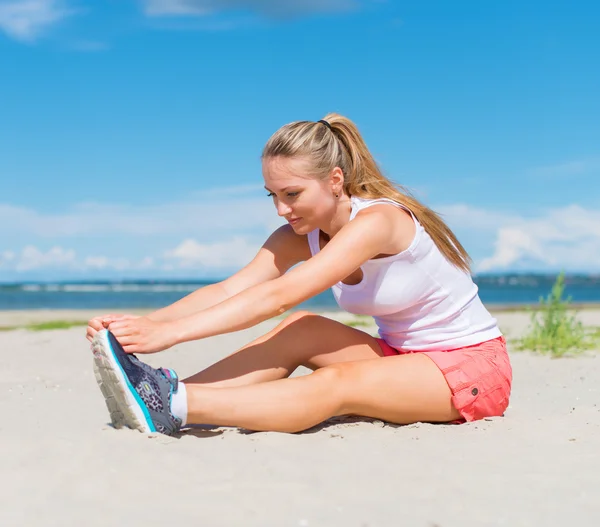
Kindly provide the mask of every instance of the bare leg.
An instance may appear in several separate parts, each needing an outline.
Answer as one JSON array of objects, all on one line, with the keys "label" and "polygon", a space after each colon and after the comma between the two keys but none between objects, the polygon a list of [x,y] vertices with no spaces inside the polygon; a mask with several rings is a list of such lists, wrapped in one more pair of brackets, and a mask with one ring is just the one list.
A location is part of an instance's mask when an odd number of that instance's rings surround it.
[{"label": "bare leg", "polygon": [[383,355],[378,343],[371,335],[333,320],[304,311],[300,311],[291,315],[270,332],[199,373],[183,380],[186,384],[191,383],[220,388],[249,385],[288,377],[298,366],[303,365],[312,369],[318,369],[335,363],[377,358]]},{"label": "bare leg", "polygon": [[238,426],[253,430],[295,432],[307,429],[333,416],[351,414],[383,419],[387,421],[402,424],[420,421],[445,422],[460,418],[459,414],[452,404],[450,390],[440,370],[426,355],[411,354],[378,359],[339,363],[326,367],[306,376],[232,388],[213,389],[197,384],[187,384],[188,402],[188,422],[193,423],[207,423],[226,426]]}]

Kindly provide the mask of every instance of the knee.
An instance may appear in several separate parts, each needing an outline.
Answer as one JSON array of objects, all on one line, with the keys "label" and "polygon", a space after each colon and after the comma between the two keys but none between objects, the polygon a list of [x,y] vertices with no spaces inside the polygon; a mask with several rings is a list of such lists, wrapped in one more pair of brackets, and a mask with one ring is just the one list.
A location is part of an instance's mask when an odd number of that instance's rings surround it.
[{"label": "knee", "polygon": [[317,369],[311,374],[321,381],[322,395],[324,400],[332,402],[335,406],[334,416],[343,413],[342,409],[346,407],[352,391],[352,387],[355,382],[353,370],[348,364],[342,363],[337,363]]},{"label": "knee", "polygon": [[352,364],[341,362],[325,366],[315,371],[312,375],[317,375],[324,383],[333,389],[342,387],[348,380],[352,378],[353,372]]}]

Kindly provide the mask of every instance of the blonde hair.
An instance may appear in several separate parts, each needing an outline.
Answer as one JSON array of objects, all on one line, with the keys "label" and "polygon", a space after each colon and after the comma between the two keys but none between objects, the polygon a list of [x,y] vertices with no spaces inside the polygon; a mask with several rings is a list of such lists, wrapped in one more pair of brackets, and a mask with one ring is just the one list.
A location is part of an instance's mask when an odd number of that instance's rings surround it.
[{"label": "blonde hair", "polygon": [[336,166],[344,173],[344,190],[347,195],[369,199],[388,198],[408,208],[414,215],[432,239],[445,258],[459,269],[469,273],[471,260],[465,249],[439,215],[416,199],[403,187],[394,183],[384,176],[367,147],[355,124],[347,118],[335,113],[330,113],[323,118],[329,126],[322,122],[302,121],[295,122],[282,126],[269,140],[262,151],[262,159],[278,157],[291,158],[303,157],[310,163],[310,172],[325,180]]}]

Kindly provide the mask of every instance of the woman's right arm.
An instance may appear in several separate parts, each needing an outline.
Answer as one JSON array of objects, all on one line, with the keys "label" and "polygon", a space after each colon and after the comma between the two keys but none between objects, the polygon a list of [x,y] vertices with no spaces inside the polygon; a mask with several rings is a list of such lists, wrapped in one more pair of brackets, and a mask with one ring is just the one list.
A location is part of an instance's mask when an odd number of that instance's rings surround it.
[{"label": "woman's right arm", "polygon": [[198,311],[215,305],[227,299],[228,295],[223,285],[223,281],[202,287],[170,305],[153,312],[146,316],[152,320],[159,322],[166,322],[176,320],[180,318],[188,316]]},{"label": "woman's right arm", "polygon": [[[205,286],[191,293],[170,305],[153,312],[146,316],[154,321],[161,322],[167,322],[191,315],[198,311],[215,305],[227,299],[228,296],[223,286],[223,281]],[[139,315],[126,314],[120,313],[111,313],[94,317],[88,321],[86,333],[86,338],[91,342],[98,331],[108,327],[110,323],[118,320],[139,318]]]},{"label": "woman's right arm", "polygon": [[[289,225],[284,225],[276,230],[266,241],[252,261],[242,269],[230,277],[220,282],[202,287],[170,305],[153,312],[146,316],[154,321],[161,322],[172,321],[189,316],[197,312],[214,306],[250,287],[280,277],[295,264],[310,258],[310,252],[306,236],[297,235]],[[131,315],[114,314],[95,317],[89,321],[87,338],[91,341],[96,331],[108,326],[111,320],[116,320]]]},{"label": "woman's right arm", "polygon": [[197,312],[211,307],[255,285],[280,277],[292,266],[310,257],[306,236],[298,236],[289,225],[284,225],[276,230],[263,245],[253,260],[238,272],[223,281],[203,287],[172,304],[148,315],[151,320],[159,322],[171,321],[186,317]]}]

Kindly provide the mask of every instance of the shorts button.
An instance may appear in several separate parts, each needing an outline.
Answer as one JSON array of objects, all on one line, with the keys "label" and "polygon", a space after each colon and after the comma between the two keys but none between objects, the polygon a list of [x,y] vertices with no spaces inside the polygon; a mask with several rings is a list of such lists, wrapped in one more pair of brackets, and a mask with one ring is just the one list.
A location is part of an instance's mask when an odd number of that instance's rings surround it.
[{"label": "shorts button", "polygon": [[475,396],[478,394],[478,390],[477,388],[473,388],[471,391],[472,395]]}]

